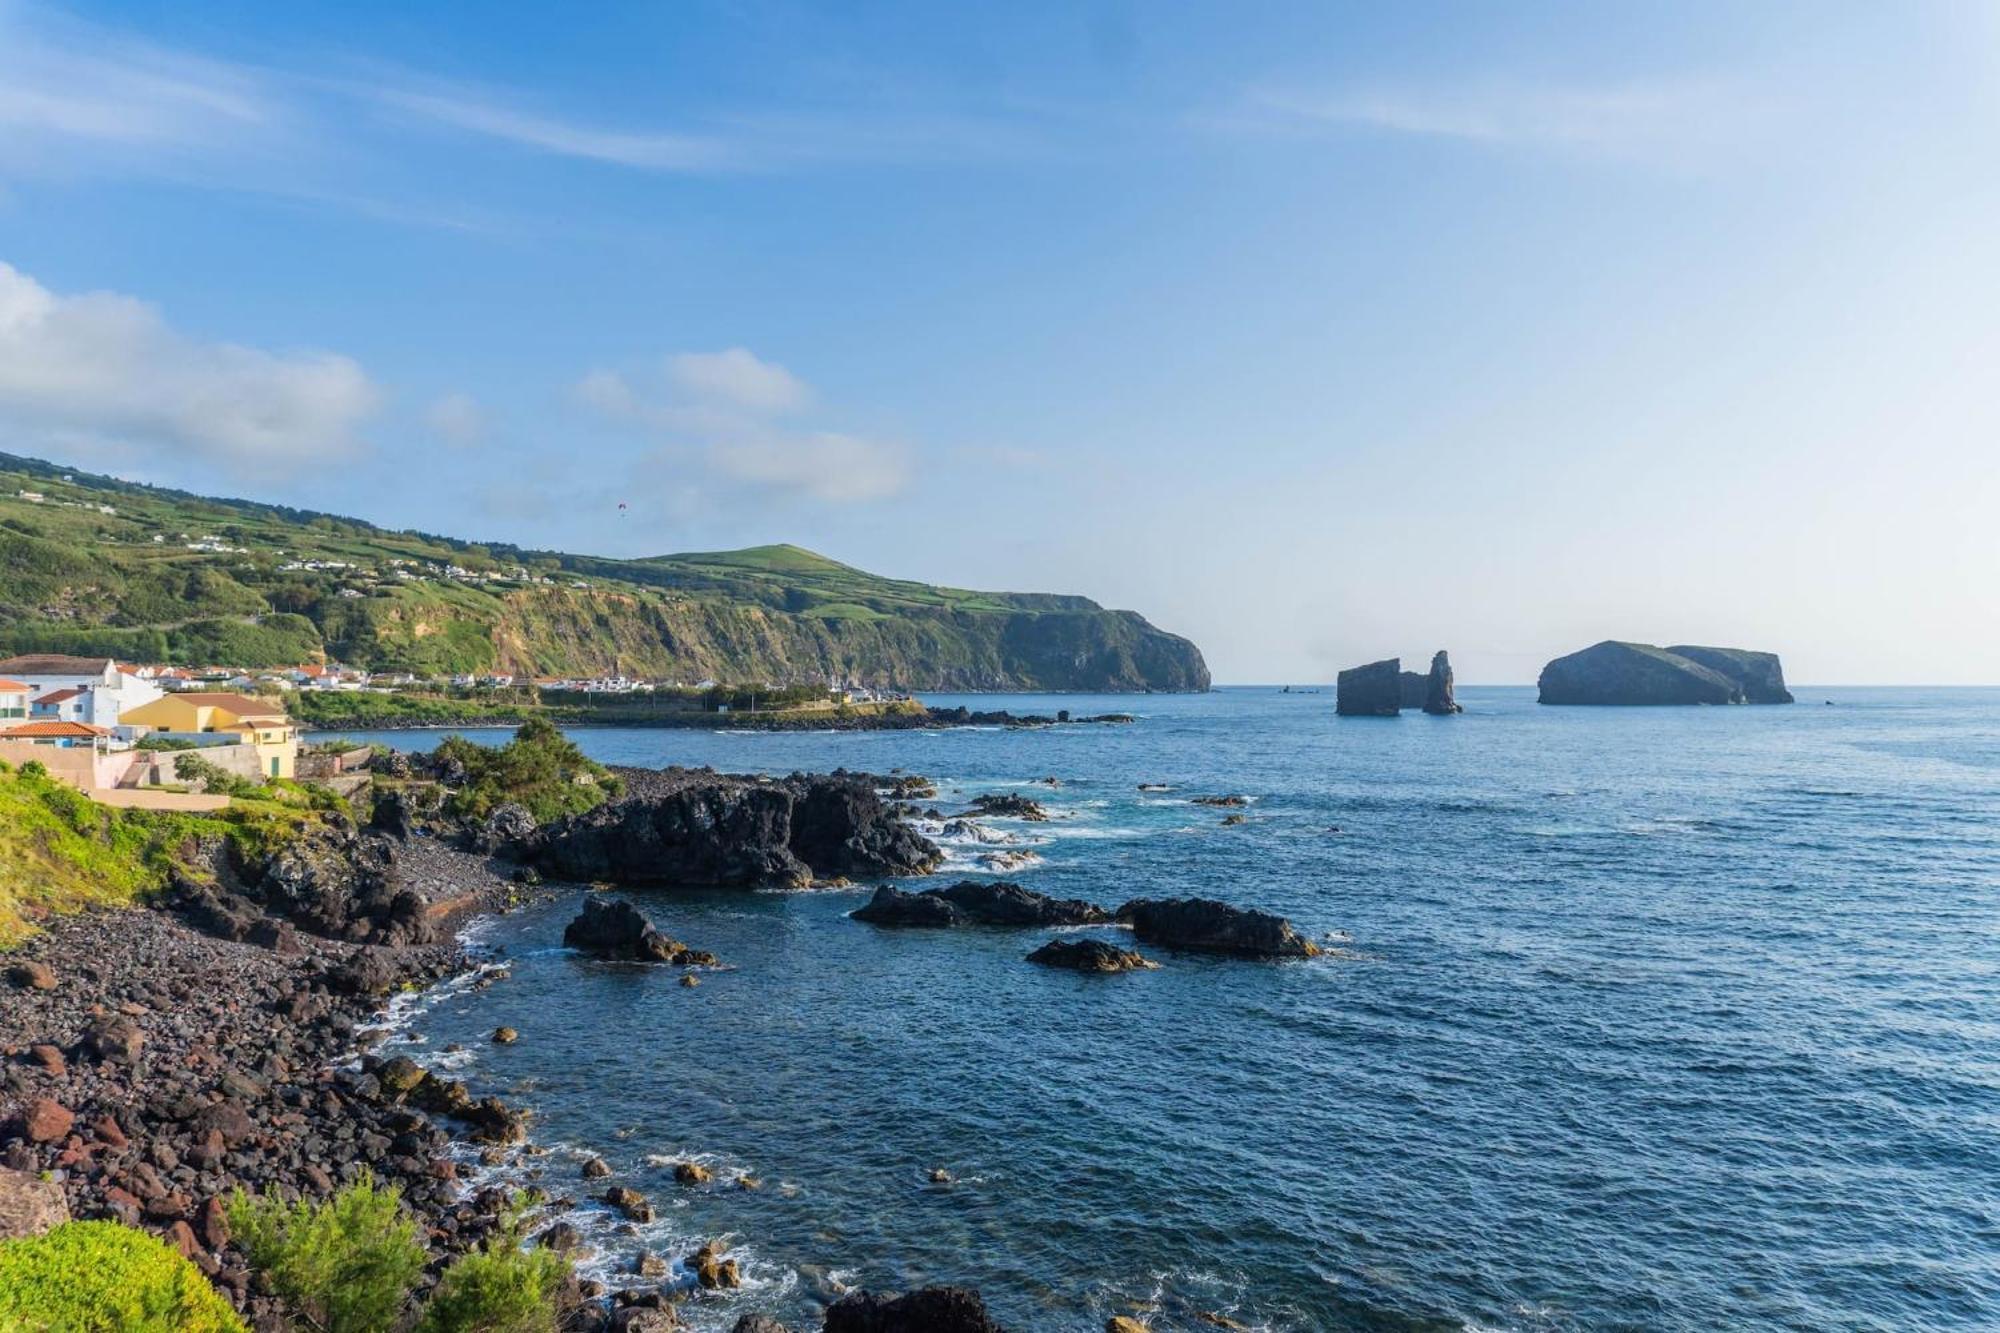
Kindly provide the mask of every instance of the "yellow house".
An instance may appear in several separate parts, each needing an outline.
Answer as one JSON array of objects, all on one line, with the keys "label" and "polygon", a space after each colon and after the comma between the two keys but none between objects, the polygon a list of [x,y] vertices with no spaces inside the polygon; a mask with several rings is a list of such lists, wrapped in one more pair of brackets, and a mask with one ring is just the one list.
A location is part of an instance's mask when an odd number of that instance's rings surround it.
[{"label": "yellow house", "polygon": [[121,725],[196,739],[205,734],[234,734],[238,743],[256,746],[261,767],[267,777],[294,777],[297,754],[297,730],[282,705],[274,701],[236,693],[183,692],[167,694],[157,700],[121,713]]}]

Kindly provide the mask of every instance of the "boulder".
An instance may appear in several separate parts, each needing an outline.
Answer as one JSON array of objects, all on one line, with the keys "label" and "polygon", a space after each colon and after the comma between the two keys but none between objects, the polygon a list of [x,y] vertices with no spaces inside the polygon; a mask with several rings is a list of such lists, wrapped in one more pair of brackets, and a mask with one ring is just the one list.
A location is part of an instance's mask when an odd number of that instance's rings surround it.
[{"label": "boulder", "polygon": [[1402,691],[1399,659],[1391,658],[1340,671],[1337,678],[1336,714],[1343,716],[1396,716],[1402,706]]},{"label": "boulder", "polygon": [[83,1043],[85,1049],[101,1060],[130,1064],[136,1061],[145,1043],[145,1034],[131,1018],[120,1015],[109,1015],[94,1021],[84,1030]]},{"label": "boulder", "polygon": [[1179,949],[1273,958],[1317,956],[1318,947],[1297,933],[1288,919],[1207,898],[1135,899],[1118,908],[1117,919],[1130,924],[1137,940]]},{"label": "boulder", "polygon": [[1425,678],[1425,689],[1420,706],[1425,713],[1433,715],[1448,715],[1463,712],[1455,700],[1454,678],[1448,655],[1444,650],[1439,650],[1433,657],[1428,674]]},{"label": "boulder", "polygon": [[696,1162],[684,1161],[676,1164],[674,1168],[674,1177],[679,1184],[691,1186],[705,1184],[712,1180],[712,1172],[706,1167]]},{"label": "boulder", "polygon": [[823,1326],[824,1333],[1005,1333],[1001,1326],[989,1316],[979,1293],[963,1287],[938,1286],[919,1289],[905,1294],[860,1291],[846,1295],[826,1309]]},{"label": "boulder", "polygon": [[731,1289],[741,1285],[740,1270],[737,1261],[723,1258],[727,1248],[721,1240],[711,1240],[687,1258],[686,1263],[700,1285],[707,1289]]},{"label": "boulder", "polygon": [[791,1333],[786,1326],[770,1316],[759,1314],[748,1314],[743,1316],[734,1324],[730,1333]]},{"label": "boulder", "polygon": [[1027,961],[1094,974],[1109,974],[1133,970],[1157,968],[1155,964],[1135,951],[1120,949],[1106,941],[1097,939],[1060,939],[1050,941],[1027,956]]},{"label": "boulder", "polygon": [[519,1034],[515,1028],[508,1026],[500,1026],[495,1029],[491,1036],[491,1041],[496,1044],[514,1044],[518,1039]]},{"label": "boulder", "polygon": [[472,837],[474,849],[486,854],[512,854],[531,845],[538,827],[537,821],[531,812],[517,803],[505,802],[494,808]]},{"label": "boulder", "polygon": [[[1539,703],[1555,705],[1685,705],[1742,703],[1750,700],[1748,681],[1754,683],[1760,701],[1789,703],[1791,696],[1783,689],[1781,668],[1775,655],[1724,649],[1695,648],[1706,660],[1646,644],[1608,640],[1549,662],[1539,677]],[[1709,663],[1721,663],[1729,667],[1728,673]]]},{"label": "boulder", "polygon": [[655,1213],[648,1200],[638,1191],[625,1186],[612,1186],[603,1197],[603,1202],[621,1213],[629,1220],[640,1223],[647,1223],[655,1220]]},{"label": "boulder", "polygon": [[1007,881],[963,881],[948,887],[927,889],[915,894],[889,885],[879,889],[869,903],[852,914],[856,920],[887,926],[945,926],[978,925],[1010,927],[1103,924],[1114,919],[1104,908],[1080,899],[1056,899]]},{"label": "boulder", "polygon": [[718,961],[713,954],[692,949],[658,931],[636,907],[625,900],[586,899],[581,913],[564,929],[563,944],[604,959],[696,965],[713,965]]},{"label": "boulder", "polygon": [[52,990],[58,985],[56,975],[48,965],[37,961],[23,960],[7,967],[7,978],[10,984],[21,989]]},{"label": "boulder", "polygon": [[28,1141],[38,1143],[52,1143],[60,1141],[69,1133],[75,1118],[70,1109],[49,1098],[37,1098],[28,1102],[21,1111],[21,1133]]},{"label": "boulder", "polygon": [[38,1235],[71,1220],[62,1187],[56,1183],[22,1171],[0,1168],[0,1241]]}]

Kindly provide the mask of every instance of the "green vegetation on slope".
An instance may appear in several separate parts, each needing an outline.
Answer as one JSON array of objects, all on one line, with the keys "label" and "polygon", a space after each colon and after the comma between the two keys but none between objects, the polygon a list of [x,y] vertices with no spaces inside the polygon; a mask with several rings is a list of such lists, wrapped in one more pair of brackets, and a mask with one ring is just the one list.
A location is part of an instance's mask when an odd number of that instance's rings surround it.
[{"label": "green vegetation on slope", "polygon": [[49,777],[39,764],[30,762],[16,770],[0,763],[0,947],[20,941],[39,919],[98,907],[125,906],[166,887],[175,868],[202,842],[223,839],[235,845],[245,861],[259,861],[320,816],[310,808],[288,804],[289,791],[270,789],[269,798],[240,802],[213,814],[127,810],[105,806]]},{"label": "green vegetation on slope", "polygon": [[919,689],[1204,689],[1209,677],[1196,647],[1129,612],[1109,611],[1082,597],[959,590],[875,576],[790,545],[620,560],[390,531],[338,516],[139,486],[0,453],[0,651],[99,653],[140,660],[249,666],[288,665],[326,655],[367,668],[573,676],[616,672],[665,679],[807,683],[836,676],[853,683]]}]

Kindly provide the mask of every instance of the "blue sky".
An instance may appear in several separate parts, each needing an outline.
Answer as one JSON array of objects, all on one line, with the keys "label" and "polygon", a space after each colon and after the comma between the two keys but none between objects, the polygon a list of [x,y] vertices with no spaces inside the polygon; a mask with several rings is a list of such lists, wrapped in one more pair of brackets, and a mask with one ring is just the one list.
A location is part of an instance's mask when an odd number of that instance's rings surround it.
[{"label": "blue sky", "polygon": [[1222,681],[1315,680],[1357,660],[1450,647],[1466,681],[1528,681],[1546,658],[1607,636],[1773,648],[1805,682],[2000,682],[2000,11],[1991,6],[1748,4],[1653,6],[1015,5],[34,5],[0,2],[0,446],[145,480],[308,505],[429,530],[628,556],[789,540],[879,572],[968,586],[1082,592],[1195,637]]}]

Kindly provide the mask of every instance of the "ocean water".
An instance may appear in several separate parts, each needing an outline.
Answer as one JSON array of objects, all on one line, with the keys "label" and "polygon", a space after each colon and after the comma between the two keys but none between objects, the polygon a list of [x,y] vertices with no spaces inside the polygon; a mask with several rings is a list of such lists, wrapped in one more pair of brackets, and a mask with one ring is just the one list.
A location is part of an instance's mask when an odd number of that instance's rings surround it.
[{"label": "ocean water", "polygon": [[[611,1281],[641,1246],[677,1258],[711,1236],[729,1237],[751,1280],[743,1292],[689,1303],[693,1326],[720,1330],[751,1309],[815,1328],[818,1304],[845,1286],[969,1282],[1017,1329],[1098,1330],[1110,1313],[1144,1313],[1157,1329],[1199,1328],[1207,1311],[1262,1329],[1927,1329],[2000,1327],[2000,690],[1810,690],[1790,709],[1543,709],[1527,689],[1464,689],[1461,718],[1335,719],[1332,695],[1226,688],[1205,696],[966,700],[1024,710],[1138,710],[1134,726],[791,736],[603,729],[576,735],[601,760],[776,772],[845,766],[934,776],[947,812],[984,790],[1028,790],[1059,816],[1048,825],[982,821],[1037,861],[1007,878],[1108,904],[1141,895],[1203,894],[1281,912],[1335,948],[1313,962],[1269,964],[1156,953],[1160,971],[1089,979],[1023,963],[1047,931],[882,931],[847,918],[868,892],[635,894],[661,928],[727,961],[689,990],[673,970],[584,962],[558,945],[577,898],[480,925],[479,942],[512,960],[513,978],[483,991],[453,986],[411,1006],[409,1043],[476,1086],[535,1107],[544,1188],[571,1198]],[[587,1199],[579,1152],[600,1153],[662,1213],[635,1233]],[[671,1164],[689,1157],[761,1189],[676,1187]],[[1186,798],[1220,792],[1253,798],[1240,828]],[[977,875],[982,843],[960,840],[951,870]],[[517,1046],[485,1043],[498,1024],[521,1030]]]}]

